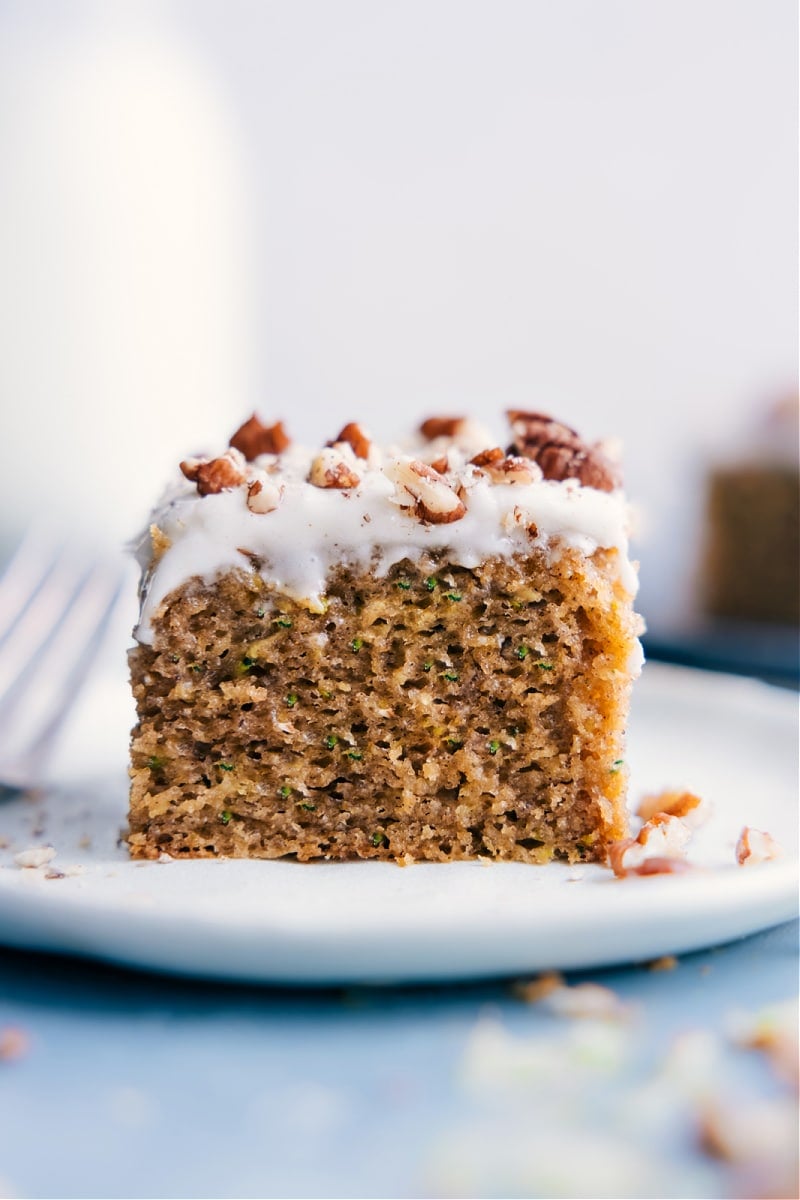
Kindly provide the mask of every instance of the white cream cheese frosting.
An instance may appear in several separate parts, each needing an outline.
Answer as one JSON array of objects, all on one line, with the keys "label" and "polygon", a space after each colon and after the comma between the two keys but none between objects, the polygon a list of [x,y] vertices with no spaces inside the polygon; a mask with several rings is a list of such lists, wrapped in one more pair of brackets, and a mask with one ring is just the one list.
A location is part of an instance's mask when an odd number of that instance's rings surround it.
[{"label": "white cream cheese frosting", "polygon": [[[470,421],[461,421],[451,437],[420,438],[406,445],[382,450],[369,442],[365,457],[358,457],[349,443],[343,441],[324,451],[290,445],[282,454],[262,454],[248,462],[238,450],[226,450],[223,465],[239,483],[201,496],[195,483],[183,478],[170,487],[152,514],[151,522],[159,531],[160,554],[154,556],[149,535],[142,539],[138,555],[144,571],[140,620],[134,635],[142,644],[152,642],[152,621],[166,597],[193,576],[210,584],[219,573],[234,569],[257,570],[277,590],[317,611],[323,610],[328,572],[344,564],[382,576],[396,563],[444,551],[452,564],[472,569],[489,557],[511,557],[537,546],[555,551],[563,544],[589,556],[598,548],[616,550],[620,582],[634,596],[638,578],[628,555],[629,508],[621,489],[606,491],[583,485],[577,478],[545,479],[536,461],[513,457],[495,471],[471,463],[475,455],[499,444],[490,432]],[[326,487],[325,479],[339,479]]]}]

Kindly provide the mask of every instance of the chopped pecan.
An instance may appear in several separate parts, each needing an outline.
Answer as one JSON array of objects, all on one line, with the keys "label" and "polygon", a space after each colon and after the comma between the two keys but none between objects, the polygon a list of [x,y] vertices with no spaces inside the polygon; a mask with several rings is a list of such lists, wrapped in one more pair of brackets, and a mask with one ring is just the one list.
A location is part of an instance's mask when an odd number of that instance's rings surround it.
[{"label": "chopped pecan", "polygon": [[585,486],[605,491],[612,491],[621,485],[619,470],[599,445],[587,445],[573,429],[543,414],[511,409],[507,414],[511,423],[514,440],[509,449],[510,454],[521,455],[538,463],[546,480],[559,481],[573,477]]},{"label": "chopped pecan", "polygon": [[346,489],[356,487],[360,481],[359,476],[335,448],[326,448],[312,462],[309,479],[314,486],[321,488]]},{"label": "chopped pecan", "polygon": [[663,873],[667,871],[680,871],[684,867],[659,867],[653,864],[684,862],[683,856],[691,835],[691,829],[680,818],[663,813],[658,813],[642,827],[637,836],[623,839],[611,843],[608,850],[609,865],[617,876],[622,877],[631,873],[644,874]]},{"label": "chopped pecan", "polygon": [[270,480],[257,478],[248,485],[247,506],[250,511],[257,514],[265,514],[277,509],[281,496],[281,489],[274,484]]},{"label": "chopped pecan", "polygon": [[481,468],[489,467],[497,464],[502,461],[505,457],[503,450],[499,447],[495,447],[483,451],[475,455],[470,461],[472,465]]},{"label": "chopped pecan", "polygon": [[447,455],[442,455],[430,463],[433,470],[442,475],[447,473],[449,466]]},{"label": "chopped pecan", "polygon": [[644,859],[637,865],[627,869],[625,873],[646,876],[661,874],[683,874],[691,872],[695,869],[693,865],[685,859],[672,856],[652,856]]},{"label": "chopped pecan", "polygon": [[624,865],[624,857],[628,850],[636,844],[636,839],[632,837],[628,837],[611,842],[608,847],[608,863],[615,875],[619,877],[623,877],[628,873],[627,869]]},{"label": "chopped pecan", "polygon": [[365,460],[368,458],[371,445],[371,441],[358,423],[350,422],[344,426],[334,441],[327,444],[331,446],[339,443],[348,443],[357,457]]},{"label": "chopped pecan", "polygon": [[643,820],[648,821],[659,814],[677,817],[685,821],[687,825],[694,826],[700,824],[705,814],[706,807],[700,797],[687,791],[673,791],[667,790],[660,793],[645,795],[638,804],[637,813]]},{"label": "chopped pecan", "polygon": [[200,468],[206,460],[199,458],[190,458],[180,462],[180,469],[184,476],[191,482],[197,482]]},{"label": "chopped pecan", "polygon": [[180,463],[180,469],[187,478],[196,483],[197,489],[201,496],[218,493],[224,490],[233,488],[244,482],[245,476],[232,456],[227,453],[222,456],[208,461],[188,460]]},{"label": "chopped pecan", "polygon": [[396,474],[398,481],[415,502],[414,509],[416,515],[423,523],[440,524],[450,523],[462,519],[467,511],[463,502],[456,493],[433,468],[418,460],[412,460],[397,463]]},{"label": "chopped pecan", "polygon": [[522,509],[516,504],[511,511],[504,514],[502,518],[502,526],[507,532],[512,533],[527,520],[526,516]]},{"label": "chopped pecan", "polygon": [[481,468],[490,476],[493,482],[511,484],[531,484],[542,477],[542,473],[537,464],[526,458],[520,456],[508,455]]},{"label": "chopped pecan", "polygon": [[584,444],[577,431],[545,414],[522,410],[507,410],[506,414],[511,425],[515,439],[521,446],[530,444],[533,448],[552,442],[569,446],[575,449],[582,449]]},{"label": "chopped pecan", "polygon": [[289,447],[290,441],[280,420],[270,427],[264,425],[255,413],[234,433],[228,445],[238,450],[250,461],[263,454],[280,454]]},{"label": "chopped pecan", "polygon": [[639,845],[636,838],[625,838],[611,843],[608,848],[608,864],[619,879],[632,874],[644,876],[658,874],[683,873],[694,869],[686,859],[670,854],[651,855],[639,858],[630,863],[625,861],[628,854]]},{"label": "chopped pecan", "polygon": [[778,858],[782,852],[780,845],[769,833],[745,826],[741,832],[736,847],[736,858],[739,865],[755,865]]},{"label": "chopped pecan", "polygon": [[438,437],[455,437],[465,420],[463,417],[432,417],[425,420],[420,427],[420,431],[425,438],[432,440]]}]

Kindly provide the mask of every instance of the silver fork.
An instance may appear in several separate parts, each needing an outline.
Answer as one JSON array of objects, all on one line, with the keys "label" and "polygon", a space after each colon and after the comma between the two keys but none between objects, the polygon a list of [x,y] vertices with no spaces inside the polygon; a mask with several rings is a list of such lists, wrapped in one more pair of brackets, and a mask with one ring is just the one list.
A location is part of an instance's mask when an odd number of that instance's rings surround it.
[{"label": "silver fork", "polygon": [[40,782],[51,746],[91,667],[120,594],[124,571],[119,563],[86,559],[62,546],[42,530],[28,534],[0,579],[0,788],[20,789]]}]

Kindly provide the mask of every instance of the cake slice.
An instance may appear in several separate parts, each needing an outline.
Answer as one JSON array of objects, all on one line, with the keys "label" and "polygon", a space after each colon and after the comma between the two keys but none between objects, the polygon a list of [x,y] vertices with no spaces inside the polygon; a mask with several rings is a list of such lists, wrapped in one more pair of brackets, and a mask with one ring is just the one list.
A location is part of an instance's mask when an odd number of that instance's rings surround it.
[{"label": "cake slice", "polygon": [[359,425],[349,423],[332,443],[313,452],[290,443],[281,423],[266,427],[255,416],[237,431],[223,455],[181,462],[182,477],[158,508],[142,551],[142,609],[130,664],[139,722],[133,732],[129,837],[131,855],[363,858],[446,861],[479,857],[530,862],[600,860],[625,830],[624,733],[632,681],[640,666],[639,621],[632,608],[637,579],[627,553],[627,507],[615,466],[600,445],[587,446],[572,429],[538,413],[512,412],[508,450],[469,419],[431,418],[403,449],[379,450]]},{"label": "cake slice", "polygon": [[800,465],[797,460],[800,431],[800,401],[795,394],[770,407],[747,431],[746,444],[734,457],[714,463],[706,481],[706,533],[701,574],[703,607],[709,616],[737,622],[751,622],[790,627],[800,627],[800,575],[796,567],[800,558]]}]

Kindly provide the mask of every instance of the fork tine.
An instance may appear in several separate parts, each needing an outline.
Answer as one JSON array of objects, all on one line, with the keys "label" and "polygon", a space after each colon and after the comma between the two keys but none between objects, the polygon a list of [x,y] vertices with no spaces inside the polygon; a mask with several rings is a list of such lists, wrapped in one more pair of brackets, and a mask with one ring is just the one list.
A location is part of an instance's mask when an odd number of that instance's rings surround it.
[{"label": "fork tine", "polygon": [[6,639],[20,617],[51,571],[58,554],[56,545],[43,529],[35,528],[26,534],[0,578],[0,644]]},{"label": "fork tine", "polygon": [[4,700],[13,687],[23,683],[32,656],[45,643],[54,627],[75,602],[80,592],[87,569],[86,565],[70,558],[63,550],[39,581],[22,612],[12,619],[5,639],[0,646],[0,714],[3,708]]},{"label": "fork tine", "polygon": [[62,627],[48,643],[47,690],[48,704],[42,715],[40,730],[31,747],[32,752],[37,752],[54,737],[103,643],[103,636],[114,612],[122,590],[122,574],[100,565],[91,572]]},{"label": "fork tine", "polygon": [[0,700],[0,714],[3,718],[0,748],[0,781],[10,786],[23,786],[42,773],[43,755],[62,722],[102,643],[102,637],[119,599],[123,580],[122,571],[108,565],[99,564],[82,573],[75,588],[75,572],[60,572],[57,583],[52,579],[40,590],[39,611],[35,621],[17,623],[17,632],[35,633],[39,638],[34,669],[25,670],[25,662],[30,663],[31,649],[26,636],[15,637],[12,642],[21,649],[7,659],[9,686]]}]

